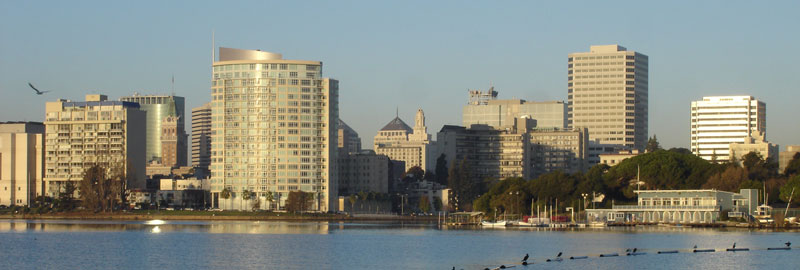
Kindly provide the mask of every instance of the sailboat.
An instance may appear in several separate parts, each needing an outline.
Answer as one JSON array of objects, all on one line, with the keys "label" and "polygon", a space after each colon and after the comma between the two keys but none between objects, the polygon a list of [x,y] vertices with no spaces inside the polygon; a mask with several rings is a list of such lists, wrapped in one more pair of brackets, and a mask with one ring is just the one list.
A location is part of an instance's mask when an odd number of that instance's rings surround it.
[{"label": "sailboat", "polygon": [[768,205],[768,195],[766,191],[766,186],[764,186],[764,202],[763,204],[758,206],[756,211],[754,213],[753,217],[760,223],[770,223],[774,222],[774,220],[771,215],[772,211],[772,207]]}]

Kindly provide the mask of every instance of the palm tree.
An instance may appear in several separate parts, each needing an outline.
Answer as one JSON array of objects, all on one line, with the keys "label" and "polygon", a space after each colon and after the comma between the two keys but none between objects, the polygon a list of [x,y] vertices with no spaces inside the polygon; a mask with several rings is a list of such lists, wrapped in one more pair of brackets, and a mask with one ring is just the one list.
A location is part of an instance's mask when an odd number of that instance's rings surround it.
[{"label": "palm tree", "polygon": [[[231,198],[232,193],[231,192],[226,186],[220,193],[220,198],[227,200],[227,199]],[[231,207],[232,208],[231,202],[229,202],[229,204]]]},{"label": "palm tree", "polygon": [[[252,198],[252,194],[250,191],[246,190],[245,189],[242,193],[241,199],[242,204],[241,204],[242,206],[245,205],[244,201],[248,201]],[[241,206],[242,210],[246,210],[246,207],[242,207]]]},{"label": "palm tree", "polygon": [[273,193],[270,191],[269,190],[266,194],[266,196],[265,200],[269,202],[268,209],[268,210],[272,210],[272,204],[275,198],[274,197]]}]

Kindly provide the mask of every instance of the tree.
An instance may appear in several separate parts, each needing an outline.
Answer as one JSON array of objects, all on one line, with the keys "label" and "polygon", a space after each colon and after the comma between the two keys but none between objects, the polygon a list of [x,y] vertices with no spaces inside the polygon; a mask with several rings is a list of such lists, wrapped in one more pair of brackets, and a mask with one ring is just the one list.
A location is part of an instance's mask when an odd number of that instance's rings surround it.
[{"label": "tree", "polygon": [[796,153],[795,153],[792,159],[786,166],[783,173],[785,176],[789,177],[797,174],[800,173],[800,152]]},{"label": "tree", "polygon": [[256,211],[260,209],[261,207],[261,202],[260,198],[256,197],[254,197],[252,202],[251,205],[251,209],[252,211]]},{"label": "tree", "polygon": [[83,206],[90,210],[97,212],[102,211],[113,211],[118,202],[124,198],[126,174],[124,172],[124,166],[116,165],[108,170],[96,164],[84,170],[84,175],[79,185],[79,194],[81,198]]},{"label": "tree", "polygon": [[419,208],[422,212],[427,213],[430,211],[430,202],[428,198],[428,196],[421,196],[419,202]]},{"label": "tree", "polygon": [[288,193],[289,195],[286,201],[286,207],[287,211],[296,213],[299,212],[308,211],[311,207],[313,203],[313,197],[312,193],[309,193],[301,191],[293,191]]},{"label": "tree", "polygon": [[[790,200],[790,194],[791,196],[791,202],[798,203],[800,199],[800,175],[795,175],[782,187],[780,189],[780,199],[783,201],[788,203]],[[797,157],[797,155],[794,156]],[[793,195],[792,193],[793,190]]]},{"label": "tree", "polygon": [[446,156],[443,152],[437,159],[436,162],[435,172],[436,178],[436,182],[437,182],[443,185],[446,185],[448,180],[448,172]]},{"label": "tree", "polygon": [[[252,197],[253,193],[247,190],[243,190],[242,193],[241,199],[244,201],[249,201]],[[243,210],[247,209],[246,208],[242,207],[242,211]],[[242,206],[244,205],[244,203],[243,202]]]},{"label": "tree", "polygon": [[414,166],[410,168],[409,168],[407,172],[403,175],[403,178],[409,177],[414,179],[415,180],[420,180],[424,178],[425,172],[420,166]]},{"label": "tree", "polygon": [[753,180],[762,181],[762,182],[777,176],[777,165],[770,159],[765,159],[760,153],[754,152],[750,152],[742,157],[742,166],[747,169],[749,179]]},{"label": "tree", "polygon": [[59,188],[58,201],[56,208],[59,210],[66,210],[66,211],[74,209],[75,205],[75,198],[74,196],[77,190],[77,186],[74,181],[68,180],[64,183],[63,188]]},{"label": "tree", "polygon": [[456,163],[450,166],[448,174],[448,186],[453,192],[453,208],[457,211],[465,209],[471,209],[472,202],[481,194],[485,192],[485,182],[473,178],[470,173],[470,168],[466,158],[464,158]]},{"label": "tree", "polygon": [[268,210],[272,210],[272,205],[275,198],[272,192],[271,191],[267,191],[265,199],[268,203],[269,201]]},{"label": "tree", "polygon": [[728,166],[723,172],[717,173],[711,176],[708,180],[702,187],[704,189],[715,189],[724,191],[737,192],[739,188],[744,181],[748,180],[748,174],[746,169],[736,166]]},{"label": "tree", "polygon": [[351,205],[350,214],[352,216],[354,212],[355,209],[354,206],[357,201],[357,195],[353,194],[352,194],[348,196],[348,201],[349,201]]},{"label": "tree", "polygon": [[659,144],[656,136],[654,133],[653,137],[650,138],[647,143],[646,149],[646,153],[654,152],[658,150],[661,150],[660,144]]},{"label": "tree", "polygon": [[[230,199],[232,195],[232,193],[228,187],[226,187],[220,192],[219,197],[226,200]],[[232,207],[231,202],[229,200],[229,205],[231,209]]]}]

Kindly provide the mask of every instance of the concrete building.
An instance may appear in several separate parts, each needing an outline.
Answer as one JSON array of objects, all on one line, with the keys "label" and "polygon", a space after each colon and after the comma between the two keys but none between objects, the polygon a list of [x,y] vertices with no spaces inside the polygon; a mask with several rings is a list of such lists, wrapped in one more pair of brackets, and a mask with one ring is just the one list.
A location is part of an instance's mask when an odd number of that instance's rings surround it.
[{"label": "concrete building", "polygon": [[[284,60],[281,54],[252,50],[219,48],[219,59],[213,63],[211,118],[212,118],[211,181],[212,206],[222,208],[251,209],[243,205],[237,206],[230,201],[240,201],[243,191],[256,192],[259,198],[264,198],[270,191],[277,200],[278,207],[282,208],[289,192],[298,191],[313,193],[315,199],[312,210],[321,212],[336,211],[337,185],[337,157],[338,81],[322,77],[322,61]],[[230,190],[232,197],[225,199],[219,195],[225,189]]]},{"label": "concrete building", "polygon": [[[177,152],[187,153],[187,138],[185,128],[185,101],[184,97],[169,95],[140,95],[134,92],[134,95],[120,98],[120,101],[139,103],[140,109],[147,112],[145,128],[147,137],[146,156],[146,160],[148,165],[154,161],[161,163],[162,157],[162,148],[161,144],[162,126],[164,118],[171,116],[177,117],[177,135],[178,147]],[[186,166],[188,161],[185,153],[177,161],[177,166]]]},{"label": "concrete building", "polygon": [[359,153],[351,153],[339,159],[339,194],[343,196],[360,192],[367,192],[388,193],[389,189],[389,184],[392,177],[389,167],[390,159],[384,155],[377,155],[373,150],[365,150]]},{"label": "concrete building", "polygon": [[691,102],[691,153],[710,161],[721,162],[728,162],[730,155],[730,144],[735,143],[744,143],[748,137],[761,133],[766,140],[766,103],[756,100],[753,96],[710,96],[698,101]]},{"label": "concrete building", "polygon": [[556,128],[536,128],[528,131],[528,151],[529,167],[531,171],[530,175],[534,178],[540,175],[558,170],[568,173],[585,172],[589,167],[587,159],[589,140],[586,128],[569,130]]},{"label": "concrete building", "polygon": [[433,169],[435,166],[435,158],[428,157],[432,151],[431,139],[431,135],[427,133],[427,128],[425,125],[425,116],[421,108],[416,113],[414,129],[410,128],[407,124],[397,117],[383,127],[374,138],[374,151],[378,154],[387,156],[391,159],[405,162],[405,169],[406,171],[412,167],[419,166],[424,170]]},{"label": "concrete building", "polygon": [[794,158],[795,154],[800,153],[800,145],[792,145],[788,146],[786,151],[783,151],[779,153],[779,173],[783,173],[785,170],[787,166],[792,160]]},{"label": "concrete building", "polygon": [[624,160],[640,155],[640,151],[633,149],[635,150],[621,151],[617,153],[608,153],[599,155],[600,160],[600,164],[604,164],[610,166],[615,166]]},{"label": "concrete building", "polygon": [[636,222],[659,223],[712,223],[719,220],[723,212],[728,212],[728,217],[737,217],[746,218],[753,215],[758,205],[758,189],[743,189],[738,193],[714,190],[634,190],[638,197],[638,205],[615,205],[610,209],[587,209],[588,222]]},{"label": "concrete building", "polygon": [[46,103],[45,130],[45,172],[43,188],[48,196],[57,196],[66,181],[80,181],[83,177],[84,169],[96,165],[107,168],[119,165],[124,166],[127,176],[126,189],[145,188],[145,153],[147,138],[145,134],[146,112],[141,110],[138,103],[122,101],[108,101],[106,95],[86,94],[86,101],[80,102],[61,100]]},{"label": "concrete building", "polygon": [[178,124],[180,119],[176,116],[168,116],[164,118],[161,126],[162,130],[160,138],[161,142],[161,164],[165,166],[174,167],[180,167],[179,161],[184,160],[184,164],[187,158],[186,145],[185,146],[186,141],[179,138],[185,137],[185,134],[181,132]]},{"label": "concrete building", "polygon": [[486,125],[473,125],[468,128],[457,126],[445,125],[437,135],[438,150],[444,154],[447,161],[448,167],[463,160],[468,162],[472,177],[478,179],[503,179],[509,177],[521,177],[527,179],[532,179],[544,173],[560,170],[567,172],[583,171],[587,168],[586,161],[588,139],[585,130],[541,129],[533,128],[533,119],[517,118],[516,124],[506,129],[495,129]]},{"label": "concrete building", "polygon": [[534,119],[538,128],[552,128],[563,129],[567,128],[567,104],[562,101],[556,101],[534,102],[517,99],[500,100],[496,99],[497,93],[493,88],[486,92],[475,90],[469,90],[470,100],[468,104],[463,107],[462,120],[462,125],[468,127],[474,124],[483,124],[498,129],[502,129],[513,125],[515,118],[528,117],[526,118]]},{"label": "concrete building", "polygon": [[193,108],[191,114],[192,119],[191,148],[191,156],[192,166],[200,168],[207,171],[209,168],[211,156],[211,103],[207,103],[199,107]]},{"label": "concrete building", "polygon": [[45,128],[43,124],[38,122],[7,122],[0,124],[0,205],[29,205],[36,196],[42,194],[41,186],[44,173],[44,136]]},{"label": "concrete building", "polygon": [[617,45],[590,46],[590,52],[571,53],[568,57],[568,126],[588,128],[589,139],[599,144],[617,144],[644,151],[648,138],[648,56]]},{"label": "concrete building", "polygon": [[770,159],[772,162],[777,161],[779,153],[779,146],[765,141],[763,137],[759,134],[755,134],[754,136],[748,136],[743,143],[731,143],[728,160],[737,160],[740,164],[744,156],[751,152],[759,153],[764,159]]},{"label": "concrete building", "polygon": [[345,122],[338,118],[338,152],[340,156],[346,156],[351,153],[361,153],[361,139],[356,131],[349,127]]}]

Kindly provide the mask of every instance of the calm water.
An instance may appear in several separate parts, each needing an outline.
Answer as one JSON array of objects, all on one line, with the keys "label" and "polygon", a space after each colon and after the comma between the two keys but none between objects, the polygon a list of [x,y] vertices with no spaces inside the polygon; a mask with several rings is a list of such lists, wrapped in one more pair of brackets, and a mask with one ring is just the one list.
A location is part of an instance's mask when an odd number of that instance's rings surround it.
[{"label": "calm water", "polygon": [[[740,230],[698,229],[655,227],[647,228],[591,229],[562,231],[526,229],[477,229],[471,230],[441,229],[432,224],[292,222],[175,222],[34,221],[16,220],[0,220],[0,261],[5,269],[452,269],[480,269],[517,263],[525,253],[530,253],[534,265],[512,269],[634,269],[796,269],[800,263],[800,249],[788,251],[767,251],[766,247],[778,247],[788,240],[800,246],[800,233]],[[678,249],[686,252],[695,244],[703,248],[725,249],[735,243],[740,247],[749,247],[753,251],[741,252],[654,254],[658,250]],[[649,253],[643,256],[607,258],[597,258],[598,254],[613,252],[624,253],[624,249],[634,247]],[[589,255],[590,259],[547,263],[543,260],[554,255],[563,250],[564,257]]]}]

